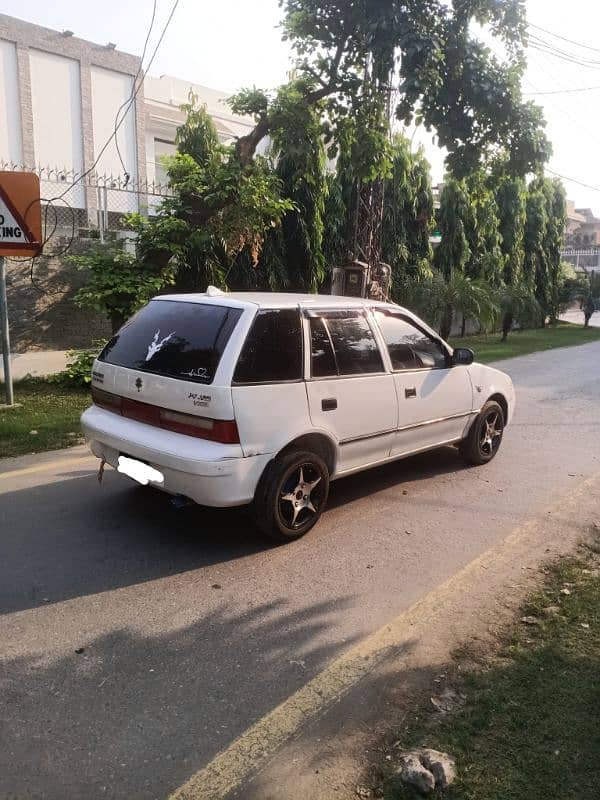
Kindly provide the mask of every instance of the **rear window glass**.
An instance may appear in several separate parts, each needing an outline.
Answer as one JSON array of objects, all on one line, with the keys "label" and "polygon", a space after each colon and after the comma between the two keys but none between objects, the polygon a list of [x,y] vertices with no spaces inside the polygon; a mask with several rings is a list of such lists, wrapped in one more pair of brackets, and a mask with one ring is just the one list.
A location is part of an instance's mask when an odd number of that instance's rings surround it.
[{"label": "rear window glass", "polygon": [[159,375],[201,383],[211,383],[226,345],[241,315],[243,310],[218,305],[162,300],[156,300],[151,302],[126,323],[109,342],[99,357],[104,362]]},{"label": "rear window glass", "polygon": [[257,383],[298,380],[302,378],[302,330],[299,310],[285,309],[263,311],[259,312],[245,341],[233,378],[235,383]]}]

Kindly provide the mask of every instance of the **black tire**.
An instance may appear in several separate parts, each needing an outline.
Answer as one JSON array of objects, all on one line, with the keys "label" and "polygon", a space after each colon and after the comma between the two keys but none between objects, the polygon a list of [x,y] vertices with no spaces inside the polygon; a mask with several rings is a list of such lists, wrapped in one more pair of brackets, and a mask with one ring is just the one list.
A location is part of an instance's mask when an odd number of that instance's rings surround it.
[{"label": "black tire", "polygon": [[329,486],[329,470],[322,458],[314,453],[306,451],[292,451],[278,456],[268,465],[258,485],[252,508],[254,519],[261,532],[276,542],[290,542],[303,536],[316,524],[327,502]]},{"label": "black tire", "polygon": [[488,401],[484,405],[471,427],[467,436],[460,444],[459,449],[467,463],[474,465],[482,465],[490,462],[496,455],[501,445],[505,423],[503,410],[496,401]]}]

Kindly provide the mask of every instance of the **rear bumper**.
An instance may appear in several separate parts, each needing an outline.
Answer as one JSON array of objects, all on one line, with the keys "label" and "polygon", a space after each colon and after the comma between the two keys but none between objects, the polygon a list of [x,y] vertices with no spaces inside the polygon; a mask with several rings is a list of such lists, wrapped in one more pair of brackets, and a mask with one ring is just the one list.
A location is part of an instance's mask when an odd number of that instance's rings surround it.
[{"label": "rear bumper", "polygon": [[171,494],[186,496],[198,504],[214,507],[227,507],[245,505],[253,499],[256,487],[264,469],[272,457],[268,454],[244,458],[240,445],[225,445],[159,429],[118,415],[93,405],[82,414],[81,423],[88,444],[94,455],[116,468],[120,453],[142,460],[164,474],[164,484],[150,483],[155,487]]}]

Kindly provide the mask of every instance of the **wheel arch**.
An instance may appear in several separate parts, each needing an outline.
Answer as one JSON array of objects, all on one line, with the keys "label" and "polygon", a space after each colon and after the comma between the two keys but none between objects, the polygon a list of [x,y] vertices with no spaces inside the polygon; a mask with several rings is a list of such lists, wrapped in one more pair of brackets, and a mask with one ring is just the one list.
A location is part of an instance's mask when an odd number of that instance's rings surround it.
[{"label": "wheel arch", "polygon": [[502,409],[504,420],[505,426],[508,422],[509,414],[509,409],[508,402],[505,396],[498,392],[488,397],[487,402],[493,401],[498,403]]},{"label": "wheel arch", "polygon": [[298,436],[281,448],[275,457],[277,457],[295,450],[303,450],[316,453],[324,460],[328,468],[330,476],[334,474],[337,463],[337,449],[335,444],[330,437],[323,433],[317,432],[312,432]]}]

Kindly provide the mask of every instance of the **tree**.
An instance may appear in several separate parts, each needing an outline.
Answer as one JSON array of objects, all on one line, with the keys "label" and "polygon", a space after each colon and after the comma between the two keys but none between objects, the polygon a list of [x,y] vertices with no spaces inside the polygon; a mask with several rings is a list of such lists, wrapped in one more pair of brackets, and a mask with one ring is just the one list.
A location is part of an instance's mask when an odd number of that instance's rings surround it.
[{"label": "tree", "polygon": [[432,251],[429,239],[433,224],[433,200],[429,165],[421,148],[414,154],[406,137],[398,135],[393,140],[391,174],[385,183],[384,200],[384,211],[382,231],[382,249],[383,261],[392,265],[392,295],[397,295],[408,278],[430,274]]},{"label": "tree", "polygon": [[[444,183],[440,199],[440,205],[438,213],[438,226],[441,236],[441,241],[435,252],[434,259],[434,264],[450,286],[454,285],[453,277],[458,273],[463,273],[471,255],[466,233],[466,220],[471,218],[472,211],[465,183],[449,176]],[[444,339],[449,336],[456,307],[450,301],[450,294],[440,323],[440,333]]]},{"label": "tree", "polygon": [[524,258],[523,284],[527,291],[535,296],[541,312],[541,324],[543,328],[550,301],[550,279],[545,247],[548,224],[548,217],[547,198],[541,180],[534,180],[528,187],[526,198],[526,211],[523,242]]},{"label": "tree", "polygon": [[263,252],[259,267],[271,275],[274,270],[280,275],[283,264],[286,272],[285,286],[291,290],[316,292],[325,278],[325,261],[323,253],[324,215],[328,187],[325,170],[325,151],[318,107],[305,106],[299,103],[295,88],[291,86],[280,92],[280,108],[273,137],[272,152],[276,162],[275,173],[281,182],[281,195],[294,205],[283,216],[280,227],[270,230],[268,246]]},{"label": "tree", "polygon": [[499,309],[495,293],[485,281],[472,279],[457,270],[446,278],[436,270],[429,277],[410,279],[404,288],[403,303],[414,309],[432,326],[438,329],[442,338],[446,340],[450,337],[452,317],[448,317],[448,308],[463,314],[467,318],[478,319],[484,327],[495,324]]},{"label": "tree", "polygon": [[503,279],[504,261],[502,252],[497,203],[489,184],[488,175],[480,170],[466,177],[465,183],[469,198],[471,210],[466,219],[466,234],[471,254],[469,259],[465,266],[465,273],[472,278],[485,280],[492,286],[499,286]]},{"label": "tree", "polygon": [[589,294],[586,299],[584,305],[583,309],[584,313],[584,327],[589,327],[589,323],[592,315],[596,312],[596,304],[591,294]]},{"label": "tree", "polygon": [[177,154],[165,160],[172,196],[165,199],[155,215],[147,220],[137,219],[137,255],[143,261],[157,268],[171,261],[177,268],[179,288],[187,290],[203,290],[210,282],[225,288],[228,274],[238,256],[245,251],[252,263],[256,265],[266,233],[281,222],[283,215],[294,207],[292,201],[281,197],[281,181],[274,173],[266,157],[257,157],[241,172],[233,157],[237,146],[220,144],[213,122],[205,108],[197,106],[197,98],[190,93],[189,103],[181,107],[186,113],[186,120],[178,129],[176,138]]},{"label": "tree", "polygon": [[543,327],[548,316],[553,323],[557,321],[560,302],[561,283],[564,279],[561,267],[561,250],[566,219],[566,205],[564,189],[559,180],[539,177],[531,182],[527,191],[524,245],[525,285],[534,293],[540,309],[540,321]]},{"label": "tree", "polygon": [[[521,101],[520,81],[525,65],[526,22],[523,3],[518,0],[457,0],[450,6],[442,0],[388,0],[280,0],[285,12],[284,29],[298,56],[297,66],[301,73],[311,77],[320,96],[327,97],[332,119],[365,106],[371,85],[363,82],[364,66],[370,64],[370,73],[384,86],[388,86],[391,73],[396,72],[399,85],[399,101],[395,110],[397,117],[408,125],[414,120],[437,130],[441,146],[449,150],[449,166],[456,175],[468,174],[489,155],[503,147],[509,152],[509,167],[523,175],[549,156],[548,144],[541,129],[543,122],[539,107]],[[501,61],[475,36],[473,22],[486,25],[493,36],[504,44],[504,57]]]},{"label": "tree", "polygon": [[[278,224],[284,211],[277,201],[277,183],[265,168],[263,159],[255,157],[257,146],[267,134],[276,135],[279,111],[292,94],[302,109],[322,103],[329,125],[336,130],[349,118],[360,121],[355,133],[364,153],[362,178],[384,177],[388,165],[385,150],[388,132],[387,103],[392,83],[398,84],[397,118],[408,124],[414,120],[437,132],[440,145],[448,149],[448,163],[457,176],[466,174],[501,150],[507,154],[508,170],[519,175],[535,170],[550,154],[540,109],[532,103],[523,103],[520,90],[527,30],[522,0],[457,0],[450,6],[443,0],[388,0],[282,0],[284,37],[290,41],[297,57],[295,76],[290,85],[271,95],[257,89],[244,90],[231,100],[232,111],[255,116],[255,128],[228,148],[219,147],[219,158],[200,164],[182,138],[183,152],[172,176],[182,202],[166,205],[165,213],[148,226],[140,246],[141,257],[164,265],[173,257],[185,263],[191,239],[193,247],[207,247],[207,237],[217,236],[225,248],[212,250],[209,272],[221,269],[222,254],[229,260],[243,247],[249,247],[254,260],[270,226]],[[505,49],[501,60],[473,34],[475,22],[483,23]],[[175,218],[184,224],[180,227],[172,224]]]},{"label": "tree", "polygon": [[540,307],[533,293],[522,284],[506,285],[499,289],[499,305],[501,310],[502,326],[502,334],[501,341],[506,342],[515,321],[525,327],[532,324],[540,317]]},{"label": "tree", "polygon": [[552,325],[557,322],[559,312],[561,288],[564,276],[561,266],[561,250],[563,243],[567,214],[565,189],[560,179],[553,179],[550,183],[546,180],[547,191],[550,198],[547,230],[545,244],[545,248],[547,263],[547,270],[550,281],[549,305],[548,309]]},{"label": "tree", "polygon": [[85,285],[79,289],[74,299],[77,306],[93,309],[105,314],[109,320],[114,334],[131,315],[144,305],[156,294],[175,282],[175,268],[171,263],[154,268],[146,262],[139,260],[133,251],[126,249],[126,240],[117,240],[108,244],[97,243],[88,255],[72,256],[68,260],[90,273]]},{"label": "tree", "polygon": [[525,185],[523,179],[504,175],[497,186],[495,194],[498,210],[501,247],[505,259],[503,279],[507,285],[517,285],[521,282],[523,275],[524,252],[523,243],[526,214],[526,202]]}]

